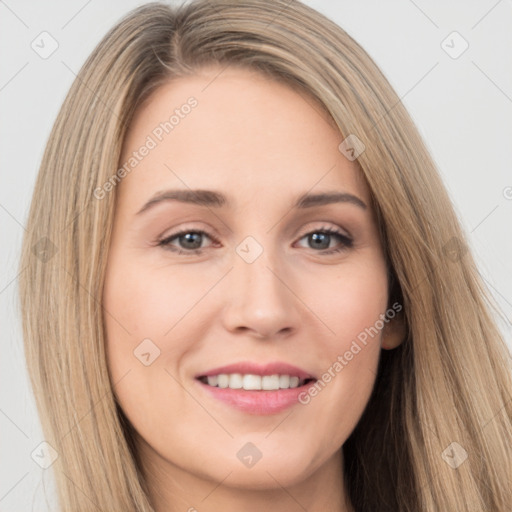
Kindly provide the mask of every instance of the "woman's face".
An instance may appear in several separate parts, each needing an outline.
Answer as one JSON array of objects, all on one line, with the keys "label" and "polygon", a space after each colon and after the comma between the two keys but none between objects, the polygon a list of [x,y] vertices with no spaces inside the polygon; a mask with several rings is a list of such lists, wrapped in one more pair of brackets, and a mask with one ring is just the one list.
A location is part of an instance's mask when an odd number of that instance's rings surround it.
[{"label": "woman's face", "polygon": [[388,307],[386,266],[368,190],[356,165],[337,148],[343,139],[312,99],[250,70],[209,68],[191,77],[176,79],[157,90],[137,112],[125,141],[120,167],[129,162],[133,167],[116,186],[118,197],[104,291],[104,303],[109,368],[118,402],[139,436],[137,441],[144,460],[170,475],[186,474],[240,487],[264,488],[296,485],[322,468],[340,466],[341,447],[362,415],[374,384],[383,332],[368,336]]}]

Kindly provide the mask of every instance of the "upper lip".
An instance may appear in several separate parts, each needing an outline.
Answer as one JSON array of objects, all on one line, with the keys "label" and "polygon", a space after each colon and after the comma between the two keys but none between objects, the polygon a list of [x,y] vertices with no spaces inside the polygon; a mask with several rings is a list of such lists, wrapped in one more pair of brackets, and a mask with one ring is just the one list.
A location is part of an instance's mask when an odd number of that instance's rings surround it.
[{"label": "upper lip", "polygon": [[222,374],[248,374],[264,376],[275,375],[285,375],[296,376],[302,379],[317,379],[313,375],[300,368],[290,364],[282,362],[274,362],[263,364],[258,364],[251,362],[240,362],[232,364],[214,368],[205,372],[196,375],[196,378],[211,376]]}]

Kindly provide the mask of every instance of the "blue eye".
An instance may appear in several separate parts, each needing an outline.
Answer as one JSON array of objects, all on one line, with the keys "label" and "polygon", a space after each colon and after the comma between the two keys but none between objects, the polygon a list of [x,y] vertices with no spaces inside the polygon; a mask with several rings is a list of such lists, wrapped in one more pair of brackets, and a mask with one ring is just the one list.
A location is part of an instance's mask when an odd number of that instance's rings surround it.
[{"label": "blue eye", "polygon": [[[205,237],[217,243],[219,243],[215,238],[204,231],[200,230],[185,230],[173,234],[159,241],[157,245],[179,254],[202,254],[203,247],[202,243]],[[307,239],[308,243],[312,243],[310,247],[323,254],[330,254],[340,252],[353,246],[353,240],[339,231],[329,228],[323,228],[309,232],[298,240]],[[337,238],[339,242],[337,246],[330,248],[332,238]],[[177,241],[179,248],[172,242]]]},{"label": "blue eye", "polygon": [[[198,231],[190,230],[185,230],[167,237],[159,242],[158,245],[180,254],[188,253],[201,254],[203,234],[208,238],[213,239],[205,231],[197,230]],[[175,238],[180,243],[184,246],[177,248],[170,244]]]},{"label": "blue eye", "polygon": [[[321,249],[323,254],[332,254],[350,248],[353,244],[353,240],[339,231],[329,228],[323,228],[311,232],[302,237],[301,240],[307,238],[308,243],[311,243],[313,247]],[[330,248],[330,243],[333,238],[337,238],[340,242],[340,245]]]}]

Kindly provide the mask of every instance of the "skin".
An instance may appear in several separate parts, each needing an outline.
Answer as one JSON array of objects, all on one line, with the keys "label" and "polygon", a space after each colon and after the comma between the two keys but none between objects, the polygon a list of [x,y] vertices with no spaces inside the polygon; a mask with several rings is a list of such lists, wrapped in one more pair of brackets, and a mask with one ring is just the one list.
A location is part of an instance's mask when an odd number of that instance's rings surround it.
[{"label": "skin", "polygon": [[[121,162],[125,162],[172,111],[194,96],[199,103],[117,186],[117,202],[103,298],[107,336],[108,364],[118,402],[137,433],[136,441],[156,510],[244,511],[351,511],[342,480],[342,445],[356,426],[373,389],[382,342],[390,349],[399,343],[388,326],[368,343],[308,405],[297,404],[279,413],[267,415],[247,414],[211,397],[193,377],[215,367],[241,361],[285,361],[320,377],[345,352],[360,332],[374,324],[388,307],[386,264],[367,187],[355,162],[351,162],[337,149],[343,138],[312,98],[250,70],[205,68],[193,76],[173,80],[156,90],[137,112],[125,141]],[[137,215],[145,203],[163,189],[213,189],[226,195],[233,205],[216,208],[166,200]],[[294,211],[291,206],[300,194],[328,191],[348,192],[366,203],[366,210],[351,203],[336,203]],[[202,248],[201,254],[193,254],[184,238],[174,237],[170,245],[187,253],[177,254],[157,243],[182,229],[206,231],[195,239]],[[134,357],[134,350],[147,337],[161,352],[148,367]],[[235,250],[248,235],[255,239],[264,252],[249,264]],[[235,455],[248,441],[257,446],[263,457],[249,469]],[[329,227],[354,240],[350,247],[335,235],[326,236],[320,249],[307,235]],[[340,252],[325,255],[327,250],[342,247]]]}]

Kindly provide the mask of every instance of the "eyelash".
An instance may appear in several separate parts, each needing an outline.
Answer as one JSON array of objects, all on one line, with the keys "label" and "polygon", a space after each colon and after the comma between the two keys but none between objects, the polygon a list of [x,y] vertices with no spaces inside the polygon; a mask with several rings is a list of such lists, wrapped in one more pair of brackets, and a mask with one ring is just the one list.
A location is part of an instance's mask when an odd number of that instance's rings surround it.
[{"label": "eyelash", "polygon": [[[203,230],[186,229],[166,237],[158,241],[157,245],[167,250],[169,250],[178,254],[193,254],[198,255],[202,254],[203,249],[189,249],[187,250],[176,248],[170,245],[170,242],[175,239],[186,234],[200,234],[205,235],[213,241],[213,242],[218,243],[217,239],[205,231]],[[320,233],[330,235],[336,235],[341,241],[341,246],[337,247],[338,248],[325,249],[321,251],[314,251],[323,255],[327,255],[341,252],[353,247],[353,240],[339,231],[332,228],[325,227],[310,231],[304,234],[299,240],[301,240],[309,235]]]}]

